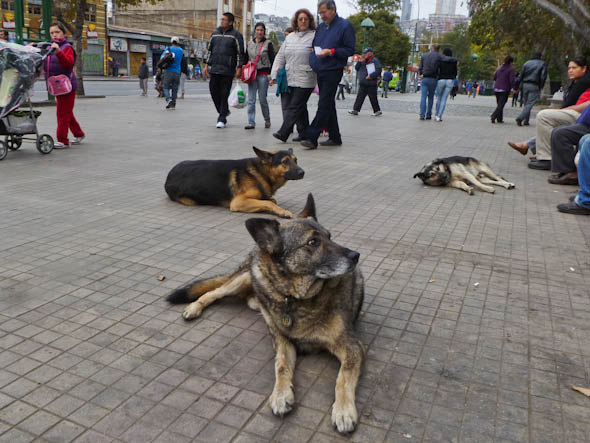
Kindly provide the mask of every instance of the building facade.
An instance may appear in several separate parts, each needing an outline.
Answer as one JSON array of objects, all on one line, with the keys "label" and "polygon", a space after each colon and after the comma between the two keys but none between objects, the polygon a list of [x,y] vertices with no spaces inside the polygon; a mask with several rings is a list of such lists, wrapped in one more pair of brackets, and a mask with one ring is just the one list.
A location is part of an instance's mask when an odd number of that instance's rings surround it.
[{"label": "building facade", "polygon": [[[106,23],[106,0],[87,0],[88,4],[85,16],[83,32],[83,51],[81,55],[84,62],[84,74],[91,75],[104,75],[106,71],[106,44],[107,40]],[[26,41],[48,40],[42,31],[42,0],[21,0],[24,7],[24,28],[23,33]],[[15,2],[20,0],[0,0],[0,13],[2,17],[2,29],[7,30],[11,41],[15,41]]]},{"label": "building facade", "polygon": [[456,0],[437,0],[436,5],[435,14],[438,15],[444,14],[449,15],[455,15],[456,11]]},{"label": "building facade", "polygon": [[162,52],[169,43],[172,36],[179,37],[187,57],[195,63],[203,59],[206,53],[206,46],[211,33],[220,25],[221,15],[225,12],[231,12],[235,17],[234,26],[247,38],[253,33],[254,0],[164,0],[153,4],[147,3],[113,10],[109,28],[109,57],[119,62],[119,74],[137,75],[139,59],[144,55],[148,60],[148,65],[153,69]]},{"label": "building facade", "polygon": [[407,22],[411,20],[412,10],[412,4],[411,0],[402,0],[401,23],[402,22]]}]

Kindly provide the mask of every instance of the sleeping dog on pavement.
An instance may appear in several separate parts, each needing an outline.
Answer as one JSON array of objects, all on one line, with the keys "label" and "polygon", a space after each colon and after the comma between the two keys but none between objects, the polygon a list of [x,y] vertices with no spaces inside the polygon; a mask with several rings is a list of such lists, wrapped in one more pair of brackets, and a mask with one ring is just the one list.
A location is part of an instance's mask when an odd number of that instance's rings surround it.
[{"label": "sleeping dog on pavement", "polygon": [[495,174],[493,170],[486,164],[471,157],[454,156],[450,157],[437,159],[423,167],[421,171],[415,174],[414,178],[418,177],[422,180],[424,184],[432,186],[448,186],[460,189],[472,195],[474,187],[482,191],[490,193],[496,192],[490,185],[501,186],[507,189],[515,189],[515,184],[508,182],[503,178]]},{"label": "sleeping dog on pavement", "polygon": [[294,402],[293,380],[297,351],[310,352],[321,349],[329,351],[340,361],[341,365],[336,381],[335,394],[331,417],[334,427],[341,433],[348,433],[354,430],[359,419],[354,398],[364,356],[364,348],[354,331],[354,324],[362,308],[364,293],[363,277],[358,266],[359,253],[342,246],[331,240],[330,232],[318,223],[313,197],[309,194],[306,206],[297,218],[280,223],[275,219],[253,218],[246,220],[246,227],[257,246],[237,269],[227,274],[195,281],[172,292],[166,299],[171,303],[191,303],[184,309],[183,318],[187,320],[199,317],[205,308],[216,300],[232,295],[246,299],[250,307],[261,311],[273,340],[275,351],[275,385],[268,402],[275,415],[282,416],[292,410]]},{"label": "sleeping dog on pavement", "polygon": [[180,162],[171,169],[166,180],[165,189],[170,199],[188,206],[203,205],[215,205],[229,207],[231,211],[246,212],[264,212],[291,219],[293,213],[278,206],[272,196],[289,180],[298,180],[303,178],[304,170],[298,166],[292,149],[272,152],[268,152],[252,147],[257,157],[234,160],[201,160]]}]

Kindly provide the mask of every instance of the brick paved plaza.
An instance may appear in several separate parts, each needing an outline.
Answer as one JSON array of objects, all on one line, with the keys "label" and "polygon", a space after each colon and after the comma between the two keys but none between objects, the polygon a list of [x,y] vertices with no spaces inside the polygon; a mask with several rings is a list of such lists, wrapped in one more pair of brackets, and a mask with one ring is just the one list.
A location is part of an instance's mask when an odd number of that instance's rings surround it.
[{"label": "brick paved plaza", "polygon": [[[319,218],[338,242],[359,251],[366,282],[366,297],[358,327],[368,352],[356,398],[361,421],[355,433],[345,439],[331,429],[330,414],[338,362],[326,354],[299,357],[295,375],[295,409],[284,420],[273,416],[265,402],[274,384],[273,348],[262,317],[237,300],[224,300],[209,307],[200,319],[188,323],[181,319],[182,306],[169,306],[163,297],[172,289],[194,278],[231,270],[254,245],[243,224],[249,216],[213,207],[188,208],[169,201],[162,187],[168,170],[180,160],[203,158],[238,158],[252,155],[251,145],[275,150],[280,145],[261,127],[245,132],[246,110],[234,110],[227,130],[216,130],[213,105],[203,94],[179,101],[176,111],[164,111],[161,99],[125,97],[77,101],[76,112],[87,133],[87,144],[43,156],[29,143],[0,163],[0,442],[253,442],[257,441],[462,442],[590,442],[590,399],[570,389],[574,385],[590,388],[590,218],[557,213],[555,205],[565,201],[576,188],[547,184],[547,172],[527,170],[526,159],[507,147],[506,142],[534,135],[534,129],[515,126],[515,111],[508,108],[505,125],[488,123],[494,99],[458,97],[449,107],[442,123],[417,120],[417,95],[393,95],[383,107],[383,117],[371,117],[366,106],[358,118],[347,115],[352,99],[338,105],[344,144],[341,148],[306,151],[291,143],[306,174],[302,181],[289,183],[276,194],[279,205],[294,212],[302,208],[309,191],[315,195]],[[457,190],[425,187],[411,176],[435,156],[470,155],[485,161],[518,188],[471,196]],[[55,108],[44,108],[38,125],[45,132],[55,132]],[[272,99],[273,130],[281,123],[280,109]]]}]

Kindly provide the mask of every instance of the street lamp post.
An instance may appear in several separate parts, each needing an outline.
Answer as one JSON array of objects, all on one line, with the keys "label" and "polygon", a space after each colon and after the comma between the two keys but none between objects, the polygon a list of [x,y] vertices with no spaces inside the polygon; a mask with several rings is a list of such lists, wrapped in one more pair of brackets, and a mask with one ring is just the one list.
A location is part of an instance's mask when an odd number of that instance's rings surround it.
[{"label": "street lamp post", "polygon": [[369,46],[369,33],[370,29],[375,27],[375,25],[373,21],[368,17],[361,22],[360,26],[364,29],[363,44],[363,50]]}]

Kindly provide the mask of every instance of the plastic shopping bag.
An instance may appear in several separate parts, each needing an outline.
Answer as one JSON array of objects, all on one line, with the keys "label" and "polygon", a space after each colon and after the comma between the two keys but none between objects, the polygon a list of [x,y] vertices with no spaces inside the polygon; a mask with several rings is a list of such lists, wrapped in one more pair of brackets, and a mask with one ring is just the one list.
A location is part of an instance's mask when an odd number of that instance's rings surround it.
[{"label": "plastic shopping bag", "polygon": [[229,96],[228,101],[228,106],[236,108],[243,108],[245,105],[245,95],[240,85],[236,83]]}]

